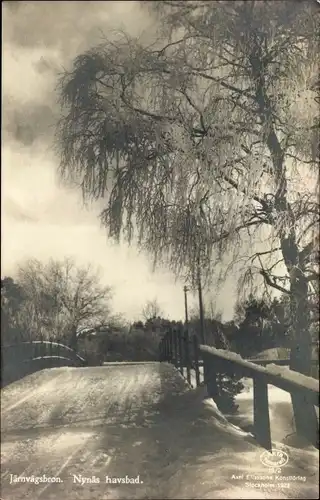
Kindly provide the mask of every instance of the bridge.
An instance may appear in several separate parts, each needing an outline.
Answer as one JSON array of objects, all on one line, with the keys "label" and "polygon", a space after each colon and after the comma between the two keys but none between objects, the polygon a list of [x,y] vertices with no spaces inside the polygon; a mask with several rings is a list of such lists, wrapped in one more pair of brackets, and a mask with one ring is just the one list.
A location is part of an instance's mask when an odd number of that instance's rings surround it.
[{"label": "bridge", "polygon": [[[110,363],[97,367],[81,366],[82,361],[71,353],[61,356],[63,350],[59,346],[59,355],[47,344],[44,357],[47,363],[62,363],[56,359],[62,357],[68,366],[53,366],[40,369],[2,388],[1,422],[2,426],[2,499],[56,499],[60,498],[88,500],[104,499],[217,498],[318,498],[318,485],[314,460],[300,450],[290,449],[290,459],[282,473],[286,476],[308,476],[308,482],[296,481],[291,484],[289,493],[285,480],[276,485],[276,491],[271,483],[257,489],[253,482],[243,480],[248,475],[266,475],[266,469],[260,459],[264,449],[253,435],[231,425],[207,395],[207,389],[201,385],[193,391],[170,360],[145,363]],[[39,356],[39,347],[29,346],[34,355]],[[53,355],[50,361],[48,353],[51,348]]]},{"label": "bridge", "polygon": [[67,346],[58,342],[41,340],[28,341],[6,345],[1,347],[1,387],[20,379],[25,376],[39,370],[50,367],[67,366],[86,366],[86,360],[77,354],[74,350]]}]

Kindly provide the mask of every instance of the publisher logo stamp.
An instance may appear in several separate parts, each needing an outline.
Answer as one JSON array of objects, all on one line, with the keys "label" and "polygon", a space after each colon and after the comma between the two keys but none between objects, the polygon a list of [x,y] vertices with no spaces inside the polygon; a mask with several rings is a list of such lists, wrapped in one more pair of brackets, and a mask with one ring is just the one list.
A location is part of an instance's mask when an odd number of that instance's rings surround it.
[{"label": "publisher logo stamp", "polygon": [[231,479],[239,481],[245,481],[245,488],[256,489],[262,491],[284,491],[291,488],[292,483],[305,483],[307,479],[307,476],[291,475],[285,475],[281,472],[283,467],[288,464],[289,458],[288,454],[284,451],[280,449],[274,449],[271,451],[265,451],[260,454],[260,463],[269,470],[263,472],[232,474]]},{"label": "publisher logo stamp", "polygon": [[277,449],[273,449],[272,451],[264,451],[260,456],[260,460],[262,464],[266,467],[271,468],[280,468],[284,466],[288,463],[289,459],[288,455],[285,451]]}]

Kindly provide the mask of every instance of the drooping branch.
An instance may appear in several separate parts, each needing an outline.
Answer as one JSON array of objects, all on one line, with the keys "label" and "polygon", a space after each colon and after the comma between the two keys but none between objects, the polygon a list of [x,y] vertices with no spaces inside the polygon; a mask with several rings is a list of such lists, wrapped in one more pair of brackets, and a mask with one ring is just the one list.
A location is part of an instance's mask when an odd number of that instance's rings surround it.
[{"label": "drooping branch", "polygon": [[275,281],[271,279],[267,272],[263,269],[260,272],[260,273],[263,277],[267,285],[268,285],[286,294],[291,295],[291,291],[285,288],[280,285],[278,285]]},{"label": "drooping branch", "polygon": [[[260,204],[264,212],[267,215],[268,219],[266,220],[270,219],[271,214],[272,210],[272,206],[267,202],[267,200],[260,197],[255,194],[251,194],[251,199],[256,202]],[[236,189],[237,192],[242,192],[243,194],[247,194],[245,190],[242,188],[240,188],[239,184],[228,176],[227,175],[223,175],[223,179]]]},{"label": "drooping branch", "polygon": [[[297,262],[290,262],[293,245],[297,250],[300,219],[299,206],[291,201],[289,174],[286,163],[289,144],[296,142],[300,123],[293,131],[292,108],[296,101],[288,82],[288,75],[296,75],[298,87],[302,67],[309,70],[308,60],[300,59],[301,11],[284,22],[282,7],[271,9],[270,4],[250,5],[249,9],[241,2],[228,7],[225,3],[201,2],[201,7],[188,12],[187,1],[178,4],[183,15],[174,21],[172,28],[173,37],[163,40],[162,46],[145,47],[128,36],[92,51],[84,58],[79,58],[74,72],[64,87],[69,114],[64,124],[64,168],[79,175],[85,192],[104,198],[106,205],[102,220],[113,234],[130,236],[137,230],[140,245],[158,258],[166,256],[174,269],[194,268],[195,256],[201,247],[204,267],[210,268],[213,254],[217,252],[220,256],[241,246],[240,234],[251,227],[255,229],[265,223],[272,248],[279,248],[279,237],[282,241],[281,249],[291,266]],[[296,149],[290,149],[290,154],[296,155]],[[174,30],[179,25],[182,30],[178,33]],[[270,26],[278,27],[271,34]],[[310,221],[303,219],[304,227]]]}]

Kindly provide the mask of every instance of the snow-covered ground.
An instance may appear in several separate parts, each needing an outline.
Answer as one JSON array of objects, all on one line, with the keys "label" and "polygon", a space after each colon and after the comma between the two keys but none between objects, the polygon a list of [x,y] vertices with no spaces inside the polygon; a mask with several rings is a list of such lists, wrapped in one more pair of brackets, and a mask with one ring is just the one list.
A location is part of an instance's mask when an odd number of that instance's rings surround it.
[{"label": "snow-covered ground", "polygon": [[[289,444],[296,444],[301,447],[301,439],[295,435],[294,418],[290,393],[270,384],[268,390],[269,414],[270,418],[272,439],[275,445],[280,442]],[[244,390],[236,396],[235,401],[239,408],[237,414],[233,416],[228,415],[228,420],[235,423],[243,429],[252,431],[253,421],[253,379],[245,378],[241,380],[244,385]],[[311,387],[318,387],[319,381],[315,379],[302,376],[298,373],[296,378],[292,377],[292,371],[290,375],[291,380],[301,381],[301,377],[308,380]],[[288,377],[289,366],[281,367],[269,364],[268,368],[272,370],[272,366],[274,366],[274,373],[281,374]],[[191,369],[191,387],[196,388],[196,380],[195,371]],[[200,382],[203,382],[203,368],[200,366]],[[319,419],[319,408],[316,406],[316,412]],[[186,378],[186,370],[184,370],[184,375]]]},{"label": "snow-covered ground", "polygon": [[[119,363],[101,367],[48,369],[34,374],[3,389],[1,410],[2,438],[1,456],[2,472],[2,500],[37,499],[98,500],[115,499],[185,499],[318,498],[318,453],[311,447],[296,448],[294,443],[283,443],[281,432],[287,432],[289,417],[284,405],[290,403],[277,391],[269,390],[272,423],[278,422],[272,436],[276,446],[288,454],[289,462],[278,474],[271,474],[259,459],[263,452],[251,435],[228,421],[217,409],[212,400],[207,399],[204,386],[190,391],[185,382],[173,367],[165,363],[131,364]],[[246,383],[247,390],[237,397],[240,407],[239,420],[252,419],[252,399],[250,383]],[[32,482],[32,477],[44,477],[59,477],[61,482]],[[17,474],[31,482],[10,482]],[[128,484],[112,484],[110,478],[126,480]],[[140,482],[131,484],[127,480],[138,477]]]}]

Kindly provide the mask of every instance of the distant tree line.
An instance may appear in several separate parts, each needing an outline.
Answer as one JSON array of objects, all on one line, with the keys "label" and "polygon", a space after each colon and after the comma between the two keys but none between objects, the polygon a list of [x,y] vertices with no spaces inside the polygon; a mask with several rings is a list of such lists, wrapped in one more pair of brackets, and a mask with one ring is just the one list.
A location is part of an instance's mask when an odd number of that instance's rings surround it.
[{"label": "distant tree line", "polygon": [[[288,296],[284,294],[282,296],[273,298],[269,300],[257,298],[250,294],[247,299],[236,304],[234,317],[232,321],[222,322],[220,315],[212,316],[205,319],[205,325],[206,343],[222,349],[226,348],[237,353],[241,354],[244,358],[253,356],[265,350],[278,347],[290,348],[292,339],[291,334],[291,326],[290,303]],[[311,329],[313,342],[318,341],[319,323],[319,312],[316,302],[313,308],[313,318]],[[193,315],[190,320],[190,328],[200,337],[200,321],[198,315]]]}]

